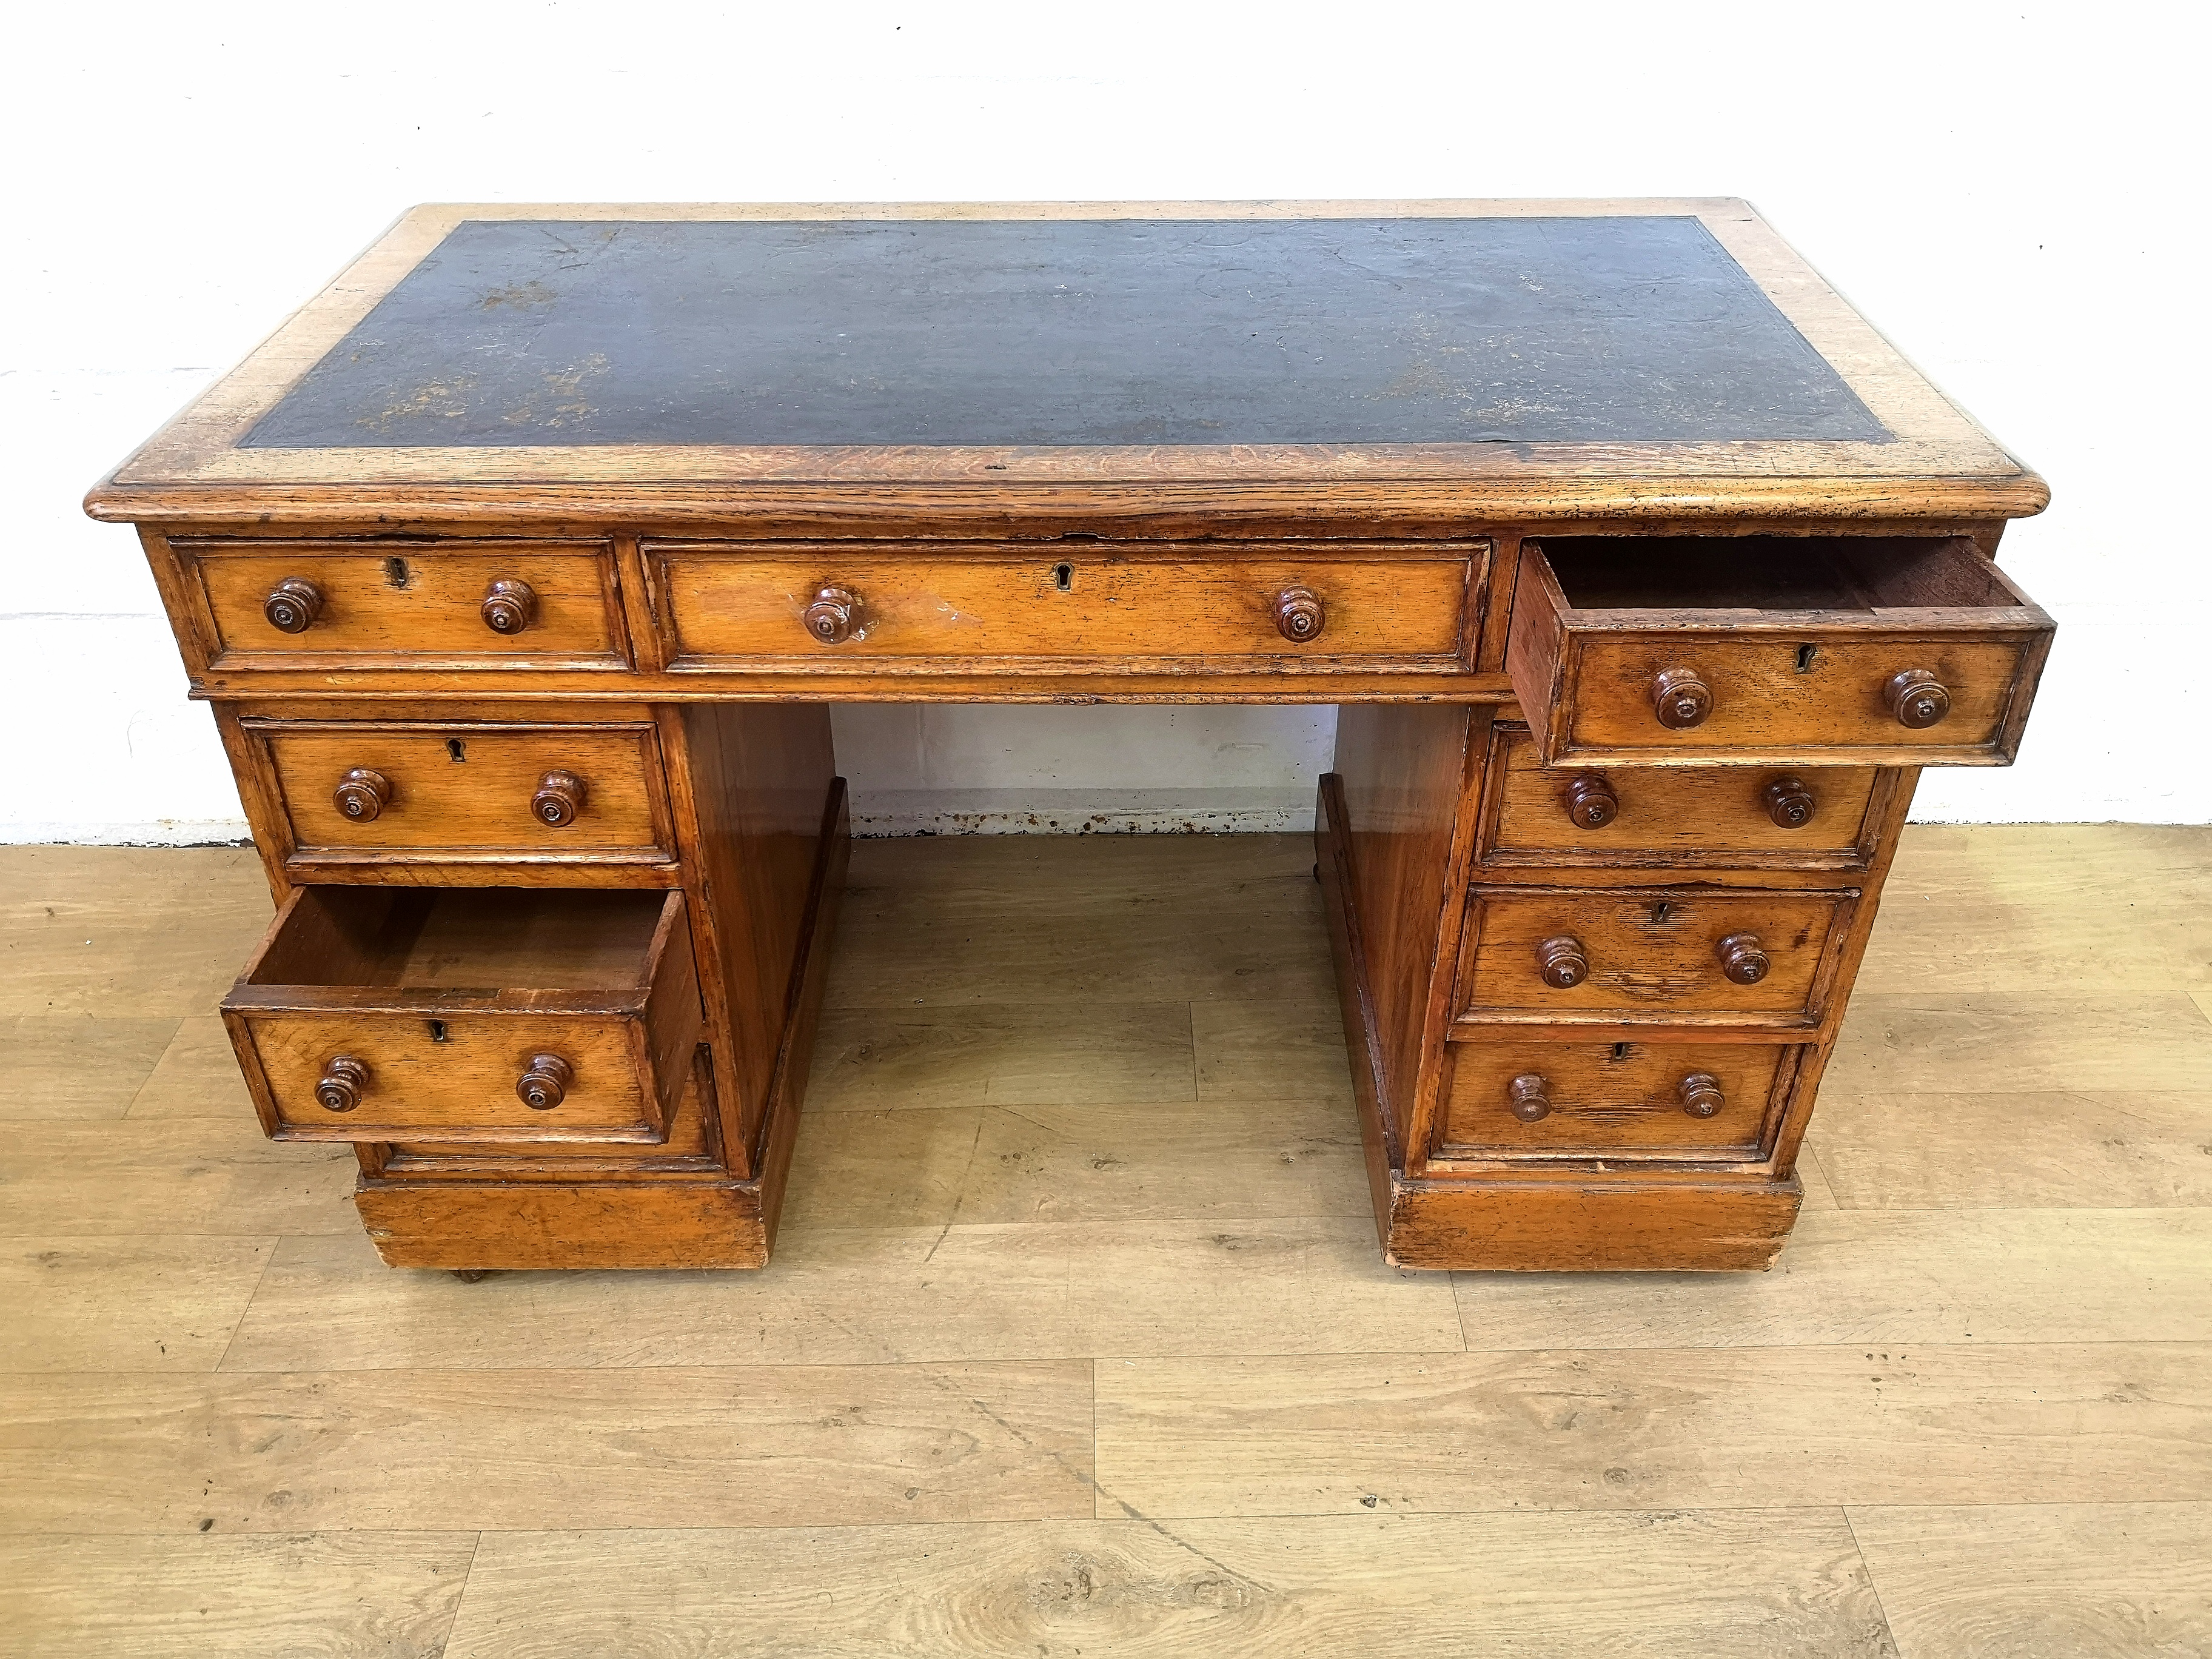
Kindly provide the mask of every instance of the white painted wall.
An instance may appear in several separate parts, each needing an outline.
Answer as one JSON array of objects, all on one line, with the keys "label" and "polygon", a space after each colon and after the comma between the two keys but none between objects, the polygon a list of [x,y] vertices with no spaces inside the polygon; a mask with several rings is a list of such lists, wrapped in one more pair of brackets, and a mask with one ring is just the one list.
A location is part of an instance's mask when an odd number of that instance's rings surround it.
[{"label": "white painted wall", "polygon": [[[2008,536],[2005,562],[2060,617],[2061,635],[2019,766],[1928,775],[1917,815],[1960,819],[2212,821],[2206,670],[2212,577],[2195,525],[2210,374],[2202,312],[2204,22],[2197,9],[1863,3],[1841,7],[1473,4],[1328,9],[1256,4],[705,6],[599,0],[319,6],[41,6],[15,15],[0,142],[10,169],[0,291],[0,839],[199,839],[244,831],[207,712],[185,702],[183,678],[134,539],[78,515],[82,490],[409,205],[422,199],[896,199],[1743,194],[1936,378],[2053,482],[2057,504]],[[944,812],[1156,825],[1297,822],[1329,750],[1328,711],[1137,708],[841,709],[838,742],[863,815],[899,827]]]}]

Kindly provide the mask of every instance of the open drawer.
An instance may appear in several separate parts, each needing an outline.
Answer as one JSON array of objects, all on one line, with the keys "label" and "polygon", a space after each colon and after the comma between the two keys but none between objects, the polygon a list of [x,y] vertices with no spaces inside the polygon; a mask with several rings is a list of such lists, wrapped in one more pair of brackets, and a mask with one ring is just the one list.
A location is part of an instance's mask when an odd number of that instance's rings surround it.
[{"label": "open drawer", "polygon": [[1509,631],[1508,671],[1545,764],[1683,761],[1883,764],[2009,764],[2014,756],[2055,626],[1967,538],[1573,537],[1524,543]]},{"label": "open drawer", "polygon": [[332,885],[295,889],[222,1009],[265,1130],[272,1138],[376,1141],[434,1137],[441,1142],[662,1141],[680,1098],[703,1017],[684,895],[633,890],[405,889]]}]

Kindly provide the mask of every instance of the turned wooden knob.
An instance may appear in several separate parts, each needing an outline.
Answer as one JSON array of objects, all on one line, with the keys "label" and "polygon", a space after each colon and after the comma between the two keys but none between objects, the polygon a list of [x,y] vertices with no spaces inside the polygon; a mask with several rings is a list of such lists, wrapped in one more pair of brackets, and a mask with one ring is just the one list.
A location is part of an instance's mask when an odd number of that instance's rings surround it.
[{"label": "turned wooden knob", "polygon": [[1726,978],[1737,984],[1747,986],[1758,984],[1765,977],[1771,966],[1770,959],[1754,934],[1746,933],[1729,935],[1719,941],[1717,949]]},{"label": "turned wooden knob", "polygon": [[1571,936],[1557,936],[1542,941],[1537,951],[1543,981],[1555,988],[1571,988],[1582,983],[1588,975],[1589,963],[1582,943]]},{"label": "turned wooden knob", "polygon": [[1816,800],[1801,779],[1792,775],[1776,779],[1766,784],[1760,799],[1773,823],[1785,830],[1798,830],[1813,820]]},{"label": "turned wooden knob", "polygon": [[1693,1073],[1685,1076],[1680,1083],[1678,1091],[1686,1113],[1696,1118],[1709,1119],[1718,1114],[1726,1102],[1717,1079],[1708,1073]]},{"label": "turned wooden knob", "polygon": [[1602,776],[1586,773],[1571,781],[1566,789],[1567,811],[1571,820],[1583,829],[1594,830],[1606,827],[1616,819],[1620,805],[1617,793]]},{"label": "turned wooden knob", "polygon": [[281,580],[264,599],[264,616],[271,626],[286,634],[299,634],[307,630],[319,616],[325,602],[321,592],[313,582],[303,578],[291,577]]},{"label": "turned wooden knob", "polygon": [[574,1070],[569,1062],[556,1054],[543,1053],[532,1055],[529,1066],[518,1081],[515,1091],[525,1105],[534,1110],[550,1110],[561,1105],[574,1081]]},{"label": "turned wooden knob", "polygon": [[331,1113],[346,1113],[356,1109],[361,1103],[370,1075],[366,1064],[356,1057],[342,1054],[328,1060],[314,1090],[317,1103]]},{"label": "turned wooden knob", "polygon": [[1711,714],[1714,695],[1698,671],[1686,667],[1669,667],[1656,676],[1651,686],[1655,712],[1660,724],[1672,730],[1698,726]]},{"label": "turned wooden knob", "polygon": [[1909,669],[1898,672],[1886,684],[1885,695],[1887,705],[1899,724],[1909,729],[1924,729],[1938,724],[1948,714],[1951,704],[1950,694],[1929,670]]},{"label": "turned wooden knob", "polygon": [[391,800],[392,792],[388,780],[381,773],[368,768],[354,768],[346,772],[334,791],[333,800],[338,811],[350,821],[364,823],[376,820]]},{"label": "turned wooden knob", "polygon": [[1517,1119],[1525,1123],[1534,1123],[1545,1118],[1551,1110],[1547,1083],[1540,1074],[1527,1073],[1514,1078],[1509,1085],[1510,1109]]},{"label": "turned wooden knob", "polygon": [[533,589],[525,581],[504,579],[492,581],[479,610],[485,625],[495,633],[504,635],[518,635],[529,627],[535,618],[538,601]]},{"label": "turned wooden knob", "polygon": [[830,645],[841,644],[851,637],[858,622],[860,601],[854,592],[841,586],[823,586],[803,611],[802,619],[810,634],[820,642]]},{"label": "turned wooden knob", "polygon": [[549,827],[566,828],[574,823],[584,806],[587,793],[586,782],[575,774],[562,769],[544,773],[531,800],[532,811],[538,821]]},{"label": "turned wooden knob", "polygon": [[1275,623],[1282,636],[1294,643],[1306,643],[1322,635],[1327,617],[1321,599],[1309,588],[1297,585],[1284,590],[1275,599],[1273,609]]}]

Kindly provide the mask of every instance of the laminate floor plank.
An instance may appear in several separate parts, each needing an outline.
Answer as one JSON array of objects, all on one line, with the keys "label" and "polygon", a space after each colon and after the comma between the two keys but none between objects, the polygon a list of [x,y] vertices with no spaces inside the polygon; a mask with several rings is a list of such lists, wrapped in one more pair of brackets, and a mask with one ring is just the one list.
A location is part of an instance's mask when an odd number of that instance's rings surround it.
[{"label": "laminate floor plank", "polygon": [[154,1019],[204,1014],[220,999],[267,927],[274,910],[261,866],[251,849],[149,849],[43,847],[8,848],[0,862],[0,1015],[89,1014]]},{"label": "laminate floor plank", "polygon": [[1241,1001],[1202,1001],[1193,1004],[1191,1013],[1199,1098],[1209,1102],[1255,1102],[1321,1101],[1350,1110],[1355,1100],[1340,1013],[1334,1003],[1303,1007]]},{"label": "laminate floor plank", "polygon": [[255,1124],[254,1109],[228,1034],[219,1016],[209,1014],[180,1019],[172,1038],[129,1103],[127,1116],[134,1122],[163,1117],[201,1117],[223,1119],[234,1124]]},{"label": "laminate floor plank", "polygon": [[2201,1019],[2191,998],[2178,989],[2153,992],[2042,989],[2034,993],[1855,993],[1820,1088],[1823,1103],[1844,1094],[2063,1093],[2087,1089],[2106,1093],[2212,1092],[2212,1023]]},{"label": "laminate floor plank", "polygon": [[1044,1105],[825,1114],[802,1118],[783,1217],[786,1229],[1043,1221],[1279,1218],[1317,1215],[1362,1218],[1372,1213],[1358,1128],[1342,1105],[1295,1098],[1277,1102],[1127,1106]]},{"label": "laminate floor plank", "polygon": [[1867,993],[1909,994],[1935,983],[1951,992],[2045,992],[2051,984],[2094,981],[2100,988],[2156,990],[2212,983],[2212,836],[2192,826],[2076,825],[1917,826],[1906,829],[1890,874],[1859,983]]},{"label": "laminate floor plank", "polygon": [[252,1536],[0,1536],[0,1647],[44,1659],[171,1659],[184,1654],[219,1655],[224,1659],[294,1659],[317,1655],[365,1659],[437,1659],[444,1651],[477,1540],[473,1534],[398,1532]]},{"label": "laminate floor plank", "polygon": [[1843,1207],[1930,1209],[2212,1206],[2212,1090],[2185,1093],[2029,1092],[1953,1093],[1860,1092],[1824,1090],[1807,1143]]},{"label": "laminate floor plank", "polygon": [[991,1104],[1072,1106],[1139,1104],[1196,1098],[1191,1004],[1101,1001],[1079,1011],[1026,1002],[996,1006],[854,1007],[825,1011],[819,1024],[805,1103],[806,1114]]},{"label": "laminate floor plank", "polygon": [[1023,1001],[1083,1010],[1098,1003],[1237,1000],[1325,1006],[1334,994],[1326,935],[1313,917],[1271,909],[1251,914],[1146,908],[1079,927],[1048,915],[1021,911],[999,915],[911,917],[887,922],[842,918],[824,999],[828,1009],[884,1006],[953,1007]]},{"label": "laminate floor plank", "polygon": [[231,1339],[276,1246],[275,1237],[59,1237],[0,1239],[0,1372],[166,1370],[212,1372]]},{"label": "laminate floor plank", "polygon": [[2128,1344],[1577,1351],[1441,1355],[1399,1360],[1370,1357],[1109,1360],[1098,1368],[1097,1463],[1101,1492],[1150,1516],[1556,1509],[1675,1509],[2212,1498],[2212,1344]]},{"label": "laminate floor plank", "polygon": [[1786,1347],[1862,1343],[1893,1349],[1935,1344],[2179,1341],[2212,1342],[2212,1301],[2205,1267],[2212,1260],[2212,1210],[1837,1211],[1803,1212],[1776,1267],[1765,1273],[1454,1274],[1455,1287],[1470,1349]]},{"label": "laminate floor plank", "polygon": [[37,1134],[0,1137],[0,1237],[144,1235],[266,1236],[270,1234],[351,1233],[361,1228],[351,1199],[359,1165],[348,1143],[270,1143],[251,1117],[240,1123],[186,1119],[92,1126],[75,1124],[41,1127]]},{"label": "laminate floor plank", "polygon": [[1155,1354],[1458,1352],[1464,1345],[1448,1276],[1391,1268],[1380,1260],[1366,1217],[1220,1223],[1111,1222],[793,1233],[764,1272],[715,1273],[502,1273],[471,1285],[443,1273],[385,1270],[365,1242],[346,1237],[284,1239],[224,1360],[224,1371],[769,1364],[854,1365]]},{"label": "laminate floor plank", "polygon": [[1357,1653],[1381,1659],[1493,1653],[1528,1659],[1696,1655],[1701,1659],[1873,1659],[1894,1654],[1844,1517],[1832,1510],[1749,1514],[1520,1515],[1177,1522],[1112,1521],[842,1529],[487,1534],[477,1554],[447,1659],[546,1659],[617,1651],[647,1659],[764,1659],[799,1653],[827,1659],[1072,1659],[1072,1656],[1216,1656],[1225,1659]]},{"label": "laminate floor plank", "polygon": [[2212,1024],[2212,990],[2199,990],[2191,992],[2191,999],[2209,1024]]},{"label": "laminate floor plank", "polygon": [[2172,1659],[2212,1653],[2212,1505],[2199,1502],[2006,1507],[1860,1508],[1849,1511],[1853,1530],[1904,1659]]},{"label": "laminate floor plank", "polygon": [[1091,1367],[1080,1362],[972,1365],[252,1374],[184,1378],[154,1376],[0,1376],[0,1532],[149,1533],[346,1531],[720,1526],[1073,1517],[1091,1513]]},{"label": "laminate floor plank", "polygon": [[176,1018],[106,1018],[82,1014],[0,1016],[0,1121],[111,1121],[120,1119],[173,1039],[179,1023]]}]

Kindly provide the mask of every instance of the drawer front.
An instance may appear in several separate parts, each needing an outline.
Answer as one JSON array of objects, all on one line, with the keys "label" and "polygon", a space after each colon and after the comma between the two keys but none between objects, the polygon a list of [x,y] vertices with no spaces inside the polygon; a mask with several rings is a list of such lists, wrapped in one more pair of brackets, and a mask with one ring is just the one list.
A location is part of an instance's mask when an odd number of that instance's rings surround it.
[{"label": "drawer front", "polygon": [[211,666],[227,669],[334,665],[378,666],[622,668],[628,663],[610,550],[604,543],[177,543],[176,549],[197,584]]},{"label": "drawer front", "polygon": [[1551,538],[1523,544],[1508,635],[1507,667],[1541,757],[1549,764],[1708,761],[1892,765],[2008,764],[2014,758],[2054,629],[2050,619],[1964,538]]},{"label": "drawer front", "polygon": [[[659,1122],[650,1097],[651,1076],[634,1048],[635,1027],[622,1018],[586,1016],[419,1015],[286,1012],[246,1017],[245,1026],[285,1138],[369,1139],[444,1129],[469,1131],[472,1139],[656,1139]],[[544,1054],[556,1055],[570,1068],[559,1104],[543,1110],[525,1104],[518,1086]],[[335,1112],[319,1103],[318,1090],[342,1056],[360,1064],[356,1106]]]},{"label": "drawer front", "polygon": [[649,724],[605,726],[302,723],[250,720],[241,723],[269,772],[289,825],[295,856],[372,852],[399,858],[469,855],[536,861],[611,855],[665,862],[673,860],[656,734]]},{"label": "drawer front", "polygon": [[688,1081],[672,1115],[665,1141],[650,1144],[542,1140],[526,1145],[406,1141],[387,1144],[376,1174],[412,1180],[574,1181],[577,1179],[647,1178],[658,1174],[719,1170],[707,1123],[714,1095],[707,1051],[698,1049]]},{"label": "drawer front", "polygon": [[1131,661],[1249,659],[1256,666],[1401,664],[1457,666],[1473,646],[1472,599],[1488,544],[1437,544],[1419,552],[1366,549],[1101,552],[1090,544],[1049,544],[1032,550],[902,550],[649,544],[646,549],[669,624],[672,667],[792,660],[833,669],[840,662],[970,666],[980,661],[1107,664]]},{"label": "drawer front", "polygon": [[1547,1042],[1504,1036],[1455,1045],[1433,1155],[1442,1158],[1589,1154],[1756,1158],[1766,1139],[1766,1125],[1794,1066],[1795,1048],[1758,1043],[1708,1044]]},{"label": "drawer front", "polygon": [[1801,1030],[1817,1023],[1834,951],[1849,924],[1856,892],[1717,891],[1710,889],[1532,890],[1488,889],[1472,896],[1460,960],[1457,1035],[1468,1036],[1492,1023],[1699,1024]]},{"label": "drawer front", "polygon": [[[1817,630],[1802,629],[1777,637],[1717,632],[1652,638],[1601,638],[1584,642],[1573,659],[1566,752],[1629,757],[1785,756],[1814,759],[1874,750],[1887,757],[1950,757],[1961,748],[1988,751],[1999,738],[2024,667],[2027,641],[1938,638],[1925,634],[1876,640],[1822,640]],[[1889,708],[1885,690],[1899,675],[1929,674],[1948,695],[1948,712],[1938,724],[1917,730],[1905,726]],[[1711,690],[1711,712],[1694,727],[1672,729],[1655,712],[1660,678],[1686,673]]]},{"label": "drawer front", "polygon": [[1486,815],[1480,856],[1492,866],[1711,865],[1740,867],[1862,870],[1872,854],[1876,828],[1868,818],[1881,770],[1871,768],[1645,767],[1543,767],[1527,727],[1502,724],[1493,730],[1487,797],[1496,807]]},{"label": "drawer front", "polygon": [[296,886],[288,896],[254,957],[221,1006],[264,1129],[274,1138],[386,1143],[419,1138],[462,1144],[626,1141],[662,1143],[693,1067],[704,1016],[684,895],[611,888],[459,889],[398,884]]}]

